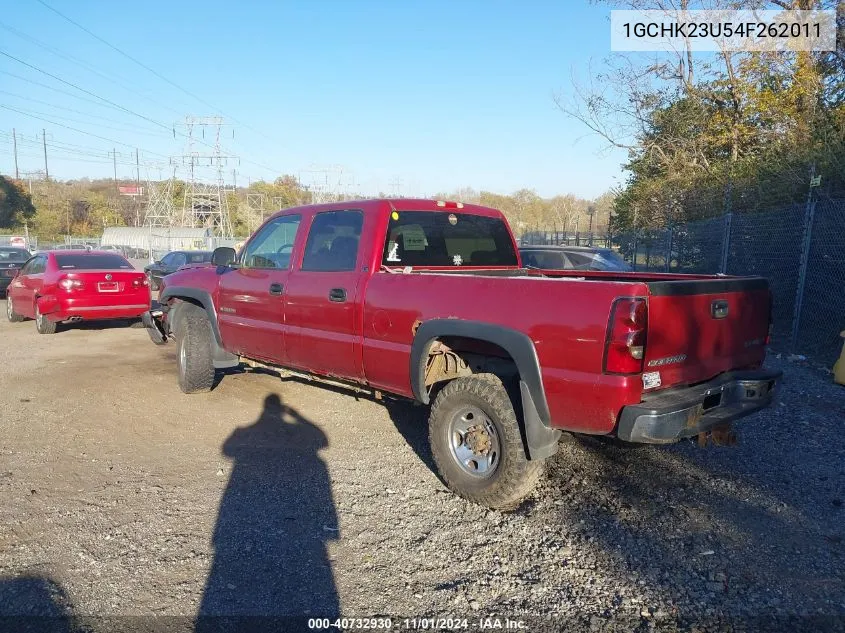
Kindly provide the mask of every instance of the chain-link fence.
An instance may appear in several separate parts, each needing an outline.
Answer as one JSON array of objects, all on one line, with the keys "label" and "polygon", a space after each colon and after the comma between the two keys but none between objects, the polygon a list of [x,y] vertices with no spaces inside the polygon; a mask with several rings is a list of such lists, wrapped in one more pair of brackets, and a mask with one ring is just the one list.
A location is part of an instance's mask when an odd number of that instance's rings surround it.
[{"label": "chain-link fence", "polygon": [[607,247],[609,244],[608,236],[604,234],[592,233],[539,230],[524,231],[518,240],[520,245],[567,245]]},{"label": "chain-link fence", "polygon": [[789,205],[763,212],[747,213],[735,212],[707,220],[691,222],[656,231],[627,232],[612,236],[611,243],[635,269],[639,271],[743,275],[758,275],[768,278],[775,300],[772,344],[775,349],[803,354],[830,365],[838,356],[843,342],[839,335],[845,328],[845,199],[829,199]]}]

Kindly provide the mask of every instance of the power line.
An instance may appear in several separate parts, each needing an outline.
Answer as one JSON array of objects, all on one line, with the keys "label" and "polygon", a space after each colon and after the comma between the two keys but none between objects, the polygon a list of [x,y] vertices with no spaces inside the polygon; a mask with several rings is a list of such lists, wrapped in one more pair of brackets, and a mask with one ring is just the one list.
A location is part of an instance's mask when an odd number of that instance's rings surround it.
[{"label": "power line", "polygon": [[215,110],[220,110],[211,104],[172,81],[145,64],[99,36],[42,0],[37,0],[40,4],[83,31],[92,37],[134,63],[140,66],[160,79],[207,106]]},{"label": "power line", "polygon": [[[176,132],[174,128],[168,126],[146,116],[133,111],[83,88],[71,82],[69,82],[51,73],[26,62],[0,49],[0,54],[5,56],[43,74],[59,81],[64,84],[76,89],[118,109],[143,119],[171,132],[175,135],[178,133],[182,136],[186,136],[185,134]],[[280,171],[258,162],[247,159],[243,159],[243,161],[274,173],[278,173]],[[214,146],[199,140],[195,141],[210,148],[214,148]]]},{"label": "power line", "polygon": [[[29,110],[29,112],[33,114],[52,117],[57,119],[85,125],[95,125],[100,129],[107,129],[127,133],[137,133],[145,135],[150,135],[150,133],[121,127],[122,128],[100,124],[102,123],[93,123],[89,121],[85,121],[69,117],[66,117],[51,113],[40,112],[35,110]],[[160,135],[160,132],[155,134]]]},{"label": "power line", "polygon": [[101,101],[128,113],[143,119],[156,125],[170,131],[172,128],[155,120],[124,107],[110,100],[100,96],[64,79],[26,62],[0,49],[0,54],[34,70],[80,91]]},{"label": "power line", "polygon": [[[96,138],[120,145],[134,148],[136,146],[132,144],[129,144],[106,137],[100,136],[93,133],[69,126],[41,117],[33,115],[21,110],[0,104],[0,108],[8,110],[39,120],[67,129]],[[146,150],[144,151],[149,154],[160,156],[165,158],[169,158],[168,156]]]},{"label": "power line", "polygon": [[169,111],[179,114],[179,111],[165,104],[161,103],[129,86],[117,79],[97,70],[94,66],[45,43],[0,21],[0,27],[14,34],[20,38],[28,41],[62,59],[75,64],[83,68],[89,72],[93,73],[122,88]]},{"label": "power line", "polygon": [[184,88],[124,51],[91,31],[74,20],[56,9],[43,0],[36,0],[43,6],[83,31],[95,39],[149,72],[155,76],[206,106],[218,112],[226,118],[231,120],[259,135],[260,138],[266,138],[266,131],[260,131],[228,114],[197,95]]}]

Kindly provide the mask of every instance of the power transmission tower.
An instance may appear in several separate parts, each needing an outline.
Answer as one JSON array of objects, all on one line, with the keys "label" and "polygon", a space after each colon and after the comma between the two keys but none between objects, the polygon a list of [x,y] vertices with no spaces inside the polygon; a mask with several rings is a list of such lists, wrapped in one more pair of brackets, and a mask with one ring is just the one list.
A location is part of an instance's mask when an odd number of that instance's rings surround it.
[{"label": "power transmission tower", "polygon": [[[221,132],[224,125],[222,117],[201,117],[187,116],[185,120],[186,140],[185,152],[180,158],[187,171],[186,187],[182,213],[182,225],[188,227],[200,227],[211,228],[216,235],[224,237],[232,237],[232,227],[227,197],[235,189],[226,185],[224,175],[229,160],[234,160],[236,156],[224,154],[221,144]],[[197,149],[200,145],[208,148],[203,153]]]},{"label": "power transmission tower", "polygon": [[[345,196],[344,174],[345,168],[339,165],[320,167],[312,165],[308,169],[301,171],[299,179],[301,184],[311,195],[311,202],[315,204],[325,202],[329,202]],[[301,177],[305,174],[306,178]]]},{"label": "power transmission tower", "polygon": [[403,187],[404,183],[402,179],[398,177],[394,177],[394,179],[387,184],[389,188],[391,197],[395,197],[399,198],[403,196],[401,194]]},{"label": "power transmission tower", "polygon": [[173,203],[173,195],[175,176],[175,169],[173,169],[173,178],[163,181],[155,182],[148,176],[148,200],[144,222],[144,226],[153,227],[169,227],[178,224],[177,217]]},{"label": "power transmission tower", "polygon": [[263,221],[264,219],[264,213],[265,195],[261,193],[248,193],[246,198],[248,221],[248,228],[251,234]]}]

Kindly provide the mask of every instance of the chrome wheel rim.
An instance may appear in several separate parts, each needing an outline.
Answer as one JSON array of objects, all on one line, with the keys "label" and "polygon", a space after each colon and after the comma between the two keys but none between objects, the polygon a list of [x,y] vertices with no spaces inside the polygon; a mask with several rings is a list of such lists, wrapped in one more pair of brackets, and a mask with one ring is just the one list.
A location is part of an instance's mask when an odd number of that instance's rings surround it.
[{"label": "chrome wheel rim", "polygon": [[496,428],[492,420],[480,408],[473,406],[465,406],[456,411],[450,422],[448,431],[450,452],[453,458],[462,471],[471,476],[482,479],[491,477],[497,471],[501,458],[500,442]]}]

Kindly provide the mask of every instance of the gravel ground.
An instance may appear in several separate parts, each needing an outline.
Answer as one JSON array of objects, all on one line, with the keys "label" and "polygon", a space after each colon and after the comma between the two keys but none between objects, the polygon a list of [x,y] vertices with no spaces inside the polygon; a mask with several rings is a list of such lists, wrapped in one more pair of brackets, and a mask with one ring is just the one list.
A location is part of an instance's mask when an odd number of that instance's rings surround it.
[{"label": "gravel ground", "polygon": [[[185,396],[177,390],[173,347],[153,347],[143,330],[97,325],[38,336],[33,323],[10,324],[3,320],[0,329],[0,615],[69,613],[78,616],[182,616],[156,622],[192,628],[191,619],[198,615],[425,616],[467,618],[470,631],[485,617],[521,620],[526,630],[841,630],[845,621],[845,574],[843,566],[845,475],[845,390],[815,369],[774,357],[768,363],[787,374],[779,404],[739,424],[740,442],[737,447],[701,449],[692,444],[623,449],[589,438],[566,436],[537,493],[513,514],[489,511],[452,496],[434,474],[426,439],[426,409],[399,402],[378,402],[343,391],[260,373],[231,373],[209,394]],[[88,620],[89,628],[109,631],[118,620]]]}]

